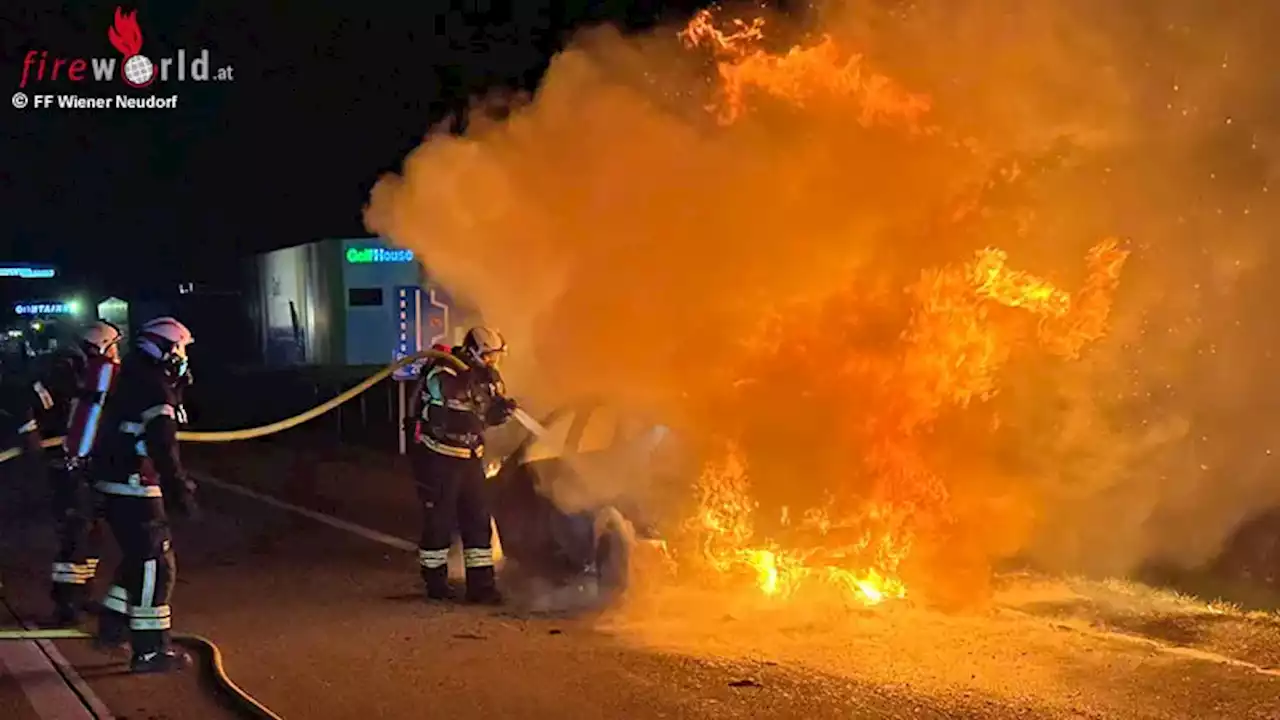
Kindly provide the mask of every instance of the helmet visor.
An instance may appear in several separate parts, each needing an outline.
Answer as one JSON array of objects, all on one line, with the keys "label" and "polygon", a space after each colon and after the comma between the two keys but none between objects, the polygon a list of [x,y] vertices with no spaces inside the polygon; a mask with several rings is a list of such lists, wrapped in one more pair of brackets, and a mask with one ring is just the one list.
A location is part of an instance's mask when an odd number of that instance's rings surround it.
[{"label": "helmet visor", "polygon": [[487,367],[498,368],[501,364],[506,355],[506,347],[498,349],[479,352],[480,359]]}]

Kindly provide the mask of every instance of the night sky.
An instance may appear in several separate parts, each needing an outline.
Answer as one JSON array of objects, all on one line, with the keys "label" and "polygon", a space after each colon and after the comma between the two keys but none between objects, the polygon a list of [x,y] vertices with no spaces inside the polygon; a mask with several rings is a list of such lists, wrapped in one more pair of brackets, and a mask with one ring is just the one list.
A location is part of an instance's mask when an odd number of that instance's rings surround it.
[{"label": "night sky", "polygon": [[[138,2],[123,9],[137,9],[145,56],[161,57],[208,48],[212,67],[232,64],[235,78],[227,83],[168,83],[162,94],[179,94],[177,110],[17,110],[5,101],[0,116],[0,259],[50,261],[108,293],[125,283],[218,280],[230,276],[245,254],[324,238],[362,236],[361,208],[378,174],[395,168],[431,126],[465,107],[469,98],[494,87],[534,88],[549,59],[574,27],[605,21],[636,28],[689,15],[701,2],[562,2],[360,3],[311,0],[285,3]],[[19,89],[26,52],[47,50],[50,57],[121,57],[106,37],[116,2],[65,3],[39,2],[7,3],[0,15],[0,74],[10,95]],[[127,90],[121,82],[63,82],[28,85],[23,92],[109,96]],[[427,9],[442,6],[468,7],[462,12]]]}]

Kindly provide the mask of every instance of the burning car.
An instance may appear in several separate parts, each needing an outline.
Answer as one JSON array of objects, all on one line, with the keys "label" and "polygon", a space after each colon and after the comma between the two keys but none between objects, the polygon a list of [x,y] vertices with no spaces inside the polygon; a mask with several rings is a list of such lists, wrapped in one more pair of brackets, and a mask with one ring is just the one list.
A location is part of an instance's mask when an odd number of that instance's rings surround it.
[{"label": "burning car", "polygon": [[489,447],[512,449],[495,453],[505,461],[491,461],[488,470],[491,508],[504,559],[504,578],[530,599],[537,610],[606,603],[627,589],[632,553],[639,542],[659,543],[656,519],[661,510],[661,490],[673,475],[671,461],[677,454],[669,433],[660,425],[635,421],[604,405],[585,403],[554,411],[541,419],[542,433],[508,427],[511,437],[493,439]]}]

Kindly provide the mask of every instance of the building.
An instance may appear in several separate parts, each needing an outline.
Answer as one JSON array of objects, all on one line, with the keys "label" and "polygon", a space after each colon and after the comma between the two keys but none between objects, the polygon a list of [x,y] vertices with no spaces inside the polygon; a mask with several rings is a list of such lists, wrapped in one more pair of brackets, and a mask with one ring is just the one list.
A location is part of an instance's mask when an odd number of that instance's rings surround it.
[{"label": "building", "polygon": [[6,344],[25,343],[29,349],[38,353],[51,352],[73,341],[85,322],[92,320],[93,307],[85,299],[82,292],[69,286],[58,267],[46,264],[4,261],[0,263],[0,319]]},{"label": "building", "polygon": [[325,240],[257,255],[250,266],[250,313],[256,325],[262,360],[267,366],[312,365],[383,365],[437,342],[457,342],[473,313],[456,305],[443,288],[431,280],[412,251],[395,247],[379,238]]}]

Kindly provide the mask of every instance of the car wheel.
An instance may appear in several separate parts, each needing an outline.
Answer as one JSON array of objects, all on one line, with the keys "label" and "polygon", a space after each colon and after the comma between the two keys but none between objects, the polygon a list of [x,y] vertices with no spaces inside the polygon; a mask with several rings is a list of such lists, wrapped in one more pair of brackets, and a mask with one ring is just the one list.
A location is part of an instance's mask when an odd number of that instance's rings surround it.
[{"label": "car wheel", "polygon": [[630,524],[615,510],[611,508],[602,512],[597,522],[596,565],[599,581],[599,589],[602,596],[608,600],[616,599],[626,591],[630,575],[630,566],[632,545],[634,541]]}]

